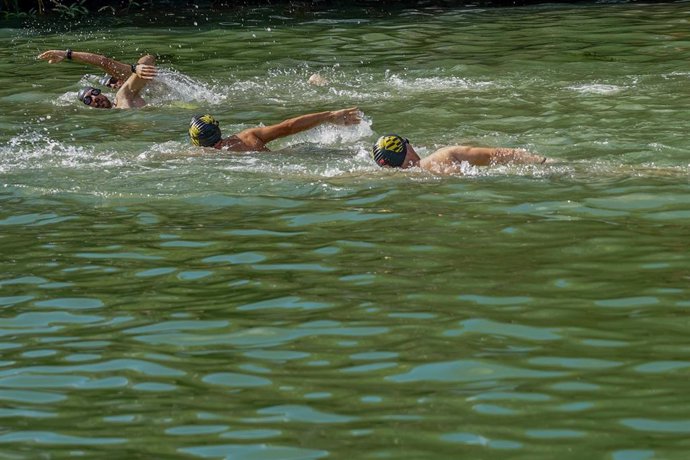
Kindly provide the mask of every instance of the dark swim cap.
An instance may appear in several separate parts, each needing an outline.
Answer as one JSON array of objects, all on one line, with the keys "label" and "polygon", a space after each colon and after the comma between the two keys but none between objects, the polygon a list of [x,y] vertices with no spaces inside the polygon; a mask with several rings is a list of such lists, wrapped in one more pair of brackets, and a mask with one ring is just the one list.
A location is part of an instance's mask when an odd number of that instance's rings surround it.
[{"label": "dark swim cap", "polygon": [[372,151],[372,157],[379,166],[385,166],[398,167],[402,165],[406,156],[408,140],[392,133],[388,135],[381,136],[374,145]]},{"label": "dark swim cap", "polygon": [[192,118],[189,130],[189,136],[193,145],[207,147],[215,145],[219,141],[221,140],[221,131],[219,127],[219,123],[211,115],[207,114],[206,115],[196,116]]},{"label": "dark swim cap", "polygon": [[78,99],[82,102],[83,102],[85,97],[92,91],[97,88],[90,87],[92,86],[88,86],[83,88],[78,92]]}]

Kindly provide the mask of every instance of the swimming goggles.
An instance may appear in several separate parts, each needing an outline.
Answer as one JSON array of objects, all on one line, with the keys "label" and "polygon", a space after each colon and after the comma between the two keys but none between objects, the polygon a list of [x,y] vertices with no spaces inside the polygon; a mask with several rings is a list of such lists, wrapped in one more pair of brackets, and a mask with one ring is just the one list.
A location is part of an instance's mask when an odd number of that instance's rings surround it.
[{"label": "swimming goggles", "polygon": [[97,96],[101,94],[101,90],[97,88],[92,88],[89,94],[90,95],[85,96],[82,100],[85,105],[90,106],[93,99],[92,96]]}]

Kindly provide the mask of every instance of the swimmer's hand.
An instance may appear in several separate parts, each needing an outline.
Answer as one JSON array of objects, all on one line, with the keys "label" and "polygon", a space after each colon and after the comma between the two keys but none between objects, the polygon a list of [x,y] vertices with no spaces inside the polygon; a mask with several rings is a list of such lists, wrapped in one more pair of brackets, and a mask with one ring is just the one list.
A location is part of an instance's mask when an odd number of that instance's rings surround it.
[{"label": "swimmer's hand", "polygon": [[150,80],[157,76],[157,69],[154,65],[140,64],[136,64],[136,75],[143,79]]},{"label": "swimmer's hand", "polygon": [[356,107],[345,109],[331,112],[330,121],[335,124],[342,125],[350,125],[357,124],[361,122],[361,111]]},{"label": "swimmer's hand", "polygon": [[54,64],[63,61],[66,57],[66,51],[60,50],[48,50],[39,55],[37,59],[47,60],[49,64]]}]

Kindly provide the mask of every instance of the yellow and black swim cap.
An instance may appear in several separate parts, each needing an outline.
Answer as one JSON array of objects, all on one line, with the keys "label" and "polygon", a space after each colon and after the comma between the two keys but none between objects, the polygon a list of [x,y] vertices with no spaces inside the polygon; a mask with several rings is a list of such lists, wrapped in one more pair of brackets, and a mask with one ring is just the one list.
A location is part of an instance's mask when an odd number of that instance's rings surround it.
[{"label": "yellow and black swim cap", "polygon": [[211,115],[207,114],[193,117],[190,124],[189,135],[192,145],[208,147],[214,145],[221,140],[221,131],[219,127],[219,123]]},{"label": "yellow and black swim cap", "polygon": [[406,156],[408,140],[397,135],[393,134],[390,134],[379,137],[372,149],[372,157],[379,166],[385,166],[398,167],[402,165]]}]

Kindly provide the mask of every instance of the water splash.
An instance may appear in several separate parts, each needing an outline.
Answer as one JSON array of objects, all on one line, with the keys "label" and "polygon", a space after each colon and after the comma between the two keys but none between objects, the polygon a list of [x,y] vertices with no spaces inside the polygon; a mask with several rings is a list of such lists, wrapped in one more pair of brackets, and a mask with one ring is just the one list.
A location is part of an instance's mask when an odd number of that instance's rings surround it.
[{"label": "water splash", "polygon": [[625,90],[626,88],[621,86],[610,84],[589,83],[585,84],[577,85],[567,87],[567,89],[583,94],[589,94],[610,95],[619,93]]},{"label": "water splash", "polygon": [[194,78],[188,76],[176,70],[161,68],[159,72],[158,78],[151,83],[148,88],[148,92],[152,104],[157,105],[164,105],[173,103],[197,103],[205,105],[219,105],[225,103],[228,99],[231,93],[230,88],[224,85],[210,83]]},{"label": "water splash", "polygon": [[362,120],[359,124],[347,126],[323,125],[287,138],[285,145],[289,146],[305,142],[314,143],[331,146],[336,145],[341,145],[348,146],[362,139],[371,137],[374,133],[371,127],[373,121],[369,118],[363,115]]},{"label": "water splash", "polygon": [[54,168],[81,168],[85,166],[123,166],[126,161],[113,152],[104,152],[96,153],[92,146],[74,146],[52,138],[48,135],[36,131],[22,133],[14,137],[5,145],[0,147],[0,172],[35,170]]},{"label": "water splash", "polygon": [[409,78],[396,74],[387,74],[386,78],[386,82],[394,88],[398,90],[409,92],[448,91],[464,90],[473,91],[479,91],[496,86],[496,82],[486,81],[477,81],[453,76],[447,77],[427,77]]}]

